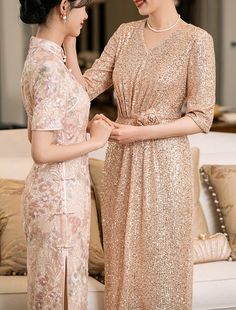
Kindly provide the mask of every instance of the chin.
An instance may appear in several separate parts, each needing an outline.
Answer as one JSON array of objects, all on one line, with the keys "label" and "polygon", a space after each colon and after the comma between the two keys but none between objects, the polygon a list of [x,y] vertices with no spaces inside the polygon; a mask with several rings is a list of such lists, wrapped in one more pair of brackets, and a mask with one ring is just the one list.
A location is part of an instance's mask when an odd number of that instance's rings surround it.
[{"label": "chin", "polygon": [[76,32],[71,33],[71,36],[74,37],[78,37],[80,34],[81,33],[81,29],[78,29],[80,30],[76,30],[78,31]]},{"label": "chin", "polygon": [[148,10],[140,8],[141,9],[138,9],[139,14],[142,16],[146,16],[150,14]]},{"label": "chin", "polygon": [[136,8],[138,9],[138,11],[141,16],[146,16],[150,14],[150,9],[147,4],[148,3],[143,2],[145,3],[141,6]]}]

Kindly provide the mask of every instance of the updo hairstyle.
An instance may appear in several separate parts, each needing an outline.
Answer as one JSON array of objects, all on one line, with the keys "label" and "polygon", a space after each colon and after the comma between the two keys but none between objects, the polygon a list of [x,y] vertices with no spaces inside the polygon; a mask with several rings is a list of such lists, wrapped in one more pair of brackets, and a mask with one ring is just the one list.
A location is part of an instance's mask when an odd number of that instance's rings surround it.
[{"label": "updo hairstyle", "polygon": [[[44,24],[46,21],[49,13],[55,6],[60,5],[61,1],[62,0],[20,0],[20,17],[23,22],[27,24]],[[88,6],[91,2],[91,0],[81,0],[78,4],[78,0],[67,0],[70,4],[70,9],[83,7],[84,6]]]}]

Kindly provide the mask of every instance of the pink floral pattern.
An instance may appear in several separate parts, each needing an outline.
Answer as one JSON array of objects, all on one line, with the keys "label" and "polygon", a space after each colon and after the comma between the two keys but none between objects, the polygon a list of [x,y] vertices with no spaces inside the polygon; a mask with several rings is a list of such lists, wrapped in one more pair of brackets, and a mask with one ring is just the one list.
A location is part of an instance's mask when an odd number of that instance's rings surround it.
[{"label": "pink floral pattern", "polygon": [[[24,225],[27,241],[28,296],[28,310],[51,309],[57,310],[64,309],[64,292],[65,280],[67,282],[68,306],[70,310],[87,309],[87,288],[88,250],[90,223],[90,187],[87,156],[83,156],[77,159],[60,163],[39,165],[34,164],[27,178],[23,195],[24,219]],[[24,104],[31,126],[32,130],[49,130],[54,131],[56,144],[63,145],[78,143],[86,140],[86,129],[90,104],[88,96],[84,90],[76,81],[63,62],[63,51],[61,47],[52,42],[32,37],[28,54],[25,64],[22,77],[22,93]],[[67,278],[65,271],[67,267]]]}]

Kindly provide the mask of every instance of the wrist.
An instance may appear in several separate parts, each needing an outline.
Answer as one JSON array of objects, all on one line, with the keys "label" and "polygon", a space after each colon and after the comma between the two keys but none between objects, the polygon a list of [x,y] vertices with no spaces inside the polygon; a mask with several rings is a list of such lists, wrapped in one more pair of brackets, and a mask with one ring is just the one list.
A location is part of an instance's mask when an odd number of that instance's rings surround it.
[{"label": "wrist", "polygon": [[90,136],[90,139],[87,141],[91,144],[91,148],[93,149],[93,151],[103,147],[104,145],[101,141],[97,139]]},{"label": "wrist", "polygon": [[140,140],[148,140],[157,139],[157,125],[149,125],[147,126],[140,126],[139,129],[138,133],[137,133]]}]

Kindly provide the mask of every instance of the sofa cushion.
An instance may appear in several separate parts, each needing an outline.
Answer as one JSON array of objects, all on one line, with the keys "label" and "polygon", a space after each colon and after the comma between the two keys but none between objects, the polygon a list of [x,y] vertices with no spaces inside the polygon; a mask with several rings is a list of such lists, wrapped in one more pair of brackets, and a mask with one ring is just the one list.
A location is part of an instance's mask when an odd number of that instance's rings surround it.
[{"label": "sofa cushion", "polygon": [[26,246],[24,234],[23,229],[23,218],[21,204],[21,196],[24,186],[24,181],[8,180],[0,179],[0,224],[1,228],[0,235],[0,249],[1,253],[0,270],[0,275],[9,274],[13,272],[21,274],[26,272]]},{"label": "sofa cushion", "polygon": [[236,309],[236,299],[235,295],[236,281],[236,262],[220,261],[222,262],[214,262],[194,265],[193,284],[193,309],[197,310],[230,309]]},{"label": "sofa cushion", "polygon": [[100,231],[98,221],[98,214],[93,186],[92,185],[91,192],[91,220],[90,233],[89,254],[89,273],[93,275],[101,274],[103,272],[104,268],[104,254],[102,245],[101,240]]},{"label": "sofa cushion", "polygon": [[199,149],[195,147],[191,149],[192,159],[193,173],[194,181],[193,179],[194,191],[194,199],[193,220],[193,237],[197,239],[200,234],[208,234],[208,228],[204,213],[199,200],[200,198],[200,187],[199,166],[199,159],[200,153]]},{"label": "sofa cushion", "polygon": [[[230,245],[232,250],[232,257],[236,260],[236,189],[236,165],[206,165],[202,167],[203,171],[203,175],[205,182],[208,186],[207,187],[215,205],[217,213],[219,216],[219,220],[221,223],[221,229],[223,233],[227,233],[229,238]],[[205,172],[207,176],[204,176]]]},{"label": "sofa cushion", "polygon": [[102,230],[101,211],[101,191],[102,187],[101,184],[103,176],[104,160],[94,159],[95,158],[90,158],[89,160],[89,164],[90,176],[92,188],[94,191],[97,209],[98,215],[98,222],[100,231],[101,241],[102,239]]}]

